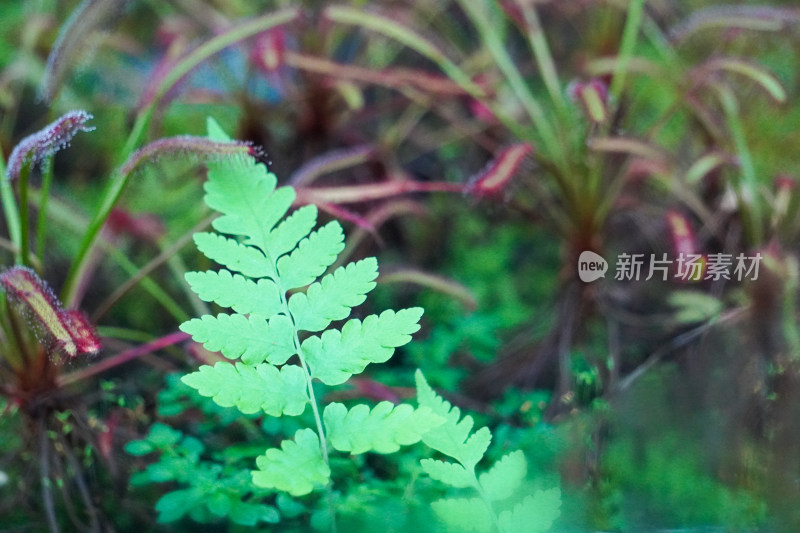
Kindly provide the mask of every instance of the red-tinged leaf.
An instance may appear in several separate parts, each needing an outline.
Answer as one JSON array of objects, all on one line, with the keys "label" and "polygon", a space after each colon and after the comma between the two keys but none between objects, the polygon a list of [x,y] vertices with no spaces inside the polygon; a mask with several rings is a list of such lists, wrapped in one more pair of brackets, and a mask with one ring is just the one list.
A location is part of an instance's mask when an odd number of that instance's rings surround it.
[{"label": "red-tinged leaf", "polygon": [[581,106],[586,116],[594,123],[602,123],[609,119],[608,94],[608,88],[606,84],[599,79],[593,79],[587,82],[582,82],[574,81],[567,86],[567,94],[571,100]]},{"label": "red-tinged leaf", "polygon": [[38,165],[46,158],[51,156],[68,145],[74,136],[80,131],[89,132],[95,128],[84,125],[94,117],[83,110],[75,110],[67,113],[37,132],[26,137],[18,143],[10,155],[5,175],[12,180],[18,178],[25,164],[29,162],[33,165]]},{"label": "red-tinged leaf", "polygon": [[144,241],[156,241],[165,234],[165,228],[163,222],[156,214],[146,213],[139,215],[134,215],[124,209],[118,208],[114,208],[107,219],[106,226],[112,234],[127,234]]},{"label": "red-tinged leaf", "polygon": [[673,247],[673,251],[677,255],[683,254],[687,256],[693,254],[697,254],[698,247],[695,238],[690,222],[686,216],[676,211],[671,210],[667,213],[666,218],[669,232]]},{"label": "red-tinged leaf", "polygon": [[339,80],[347,80],[355,82],[361,82],[398,89],[411,88],[428,93],[444,95],[462,95],[466,92],[462,87],[445,76],[417,69],[399,68],[389,68],[381,70],[368,69],[355,65],[335,62],[327,59],[309,55],[286,51],[285,56],[285,62],[295,68],[304,70]]},{"label": "red-tinged leaf", "polygon": [[16,266],[0,275],[0,284],[6,292],[7,298],[21,306],[32,327],[52,339],[54,345],[58,347],[71,358],[80,354],[95,353],[100,349],[100,341],[94,329],[82,313],[78,311],[64,311],[58,299],[48,285],[32,270],[26,267]]},{"label": "red-tinged leaf", "polygon": [[74,346],[79,354],[96,354],[101,350],[102,346],[100,339],[95,328],[89,321],[85,314],[77,310],[68,310],[62,312],[62,320],[68,332],[72,338]]},{"label": "red-tinged leaf", "polygon": [[319,176],[355,166],[368,161],[375,151],[375,146],[368,144],[358,146],[332,150],[315,157],[305,163],[290,176],[289,183],[293,186],[307,186],[319,177]]},{"label": "red-tinged leaf", "polygon": [[254,46],[251,52],[251,60],[256,66],[260,70],[266,73],[274,73],[282,67],[285,61],[286,40],[283,28],[276,28],[260,34],[256,39]]},{"label": "red-tinged leaf", "polygon": [[488,164],[486,168],[470,181],[466,187],[466,192],[479,197],[497,197],[507,189],[508,185],[518,172],[533,151],[532,145],[527,143],[518,143],[505,148],[497,157]]}]

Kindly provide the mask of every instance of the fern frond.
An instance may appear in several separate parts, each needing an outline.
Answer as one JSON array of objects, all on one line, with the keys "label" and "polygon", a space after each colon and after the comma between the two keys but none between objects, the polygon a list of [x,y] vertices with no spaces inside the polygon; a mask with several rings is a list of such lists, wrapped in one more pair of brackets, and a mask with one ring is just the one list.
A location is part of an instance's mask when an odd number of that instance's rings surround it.
[{"label": "fern frond", "polygon": [[559,488],[536,491],[533,495],[528,497],[508,511],[503,511],[499,517],[499,523],[503,533],[543,533],[549,530],[556,519],[560,516],[561,493]]},{"label": "fern frond", "polygon": [[317,208],[313,205],[308,205],[298,209],[278,225],[267,237],[265,245],[269,251],[270,257],[275,260],[294,249],[301,240],[307,236],[313,229],[317,220]]},{"label": "fern frond", "polygon": [[[234,314],[208,315],[185,322],[180,328],[211,351],[221,351],[226,358],[242,360],[236,364],[221,361],[214,366],[203,366],[182,380],[221,406],[234,406],[244,413],[262,412],[274,416],[302,414],[306,404],[311,403],[317,430],[301,429],[290,439],[256,459],[258,470],[251,472],[254,484],[300,496],[329,483],[328,447],[355,454],[367,452],[392,453],[402,446],[419,442],[425,433],[446,420],[428,407],[395,406],[387,401],[374,407],[356,406],[349,410],[340,404],[331,404],[322,412],[312,394],[314,379],[337,386],[370,364],[387,361],[396,348],[409,342],[423,312],[419,307],[346,321],[340,330],[325,330],[332,322],[348,318],[353,307],[362,304],[378,276],[377,262],[373,257],[340,267],[324,276],[345,246],[342,226],[334,220],[316,230],[317,207],[306,206],[285,217],[296,196],[290,187],[277,188],[277,179],[251,157],[242,156],[210,162],[204,201],[222,215],[211,223],[215,230],[235,238],[205,232],[194,236],[198,249],[225,268],[215,272],[189,272],[185,279],[202,300],[233,309]],[[209,120],[209,136],[216,141],[229,141],[217,124]],[[301,331],[323,333],[307,337],[301,344]],[[297,361],[287,362],[297,354]]]},{"label": "fern frond", "polygon": [[465,488],[474,485],[474,479],[471,473],[466,470],[461,464],[431,459],[422,459],[420,462],[424,472],[428,474],[431,478],[449,485],[455,488]]},{"label": "fern frond", "polygon": [[328,385],[337,385],[343,383],[353,375],[362,372],[368,363],[381,363],[387,361],[393,353],[395,348],[410,342],[410,335],[419,329],[418,321],[424,311],[420,308],[410,308],[395,312],[387,309],[380,315],[370,315],[362,322],[356,318],[346,322],[341,330],[327,330],[320,337],[316,336],[309,337],[301,344],[301,350],[311,369],[311,375]]},{"label": "fern frond", "polygon": [[238,313],[245,314],[256,314],[266,317],[271,317],[283,310],[283,304],[277,285],[271,279],[260,279],[257,283],[238,274],[233,275],[228,271],[223,269],[216,272],[189,272],[184,276],[187,282],[200,299],[207,302],[214,302],[223,307],[231,308]]},{"label": "fern frond", "polygon": [[330,265],[334,263],[338,255],[344,248],[344,237],[341,225],[337,221],[332,221],[302,240],[293,252],[280,258],[277,263],[278,271],[283,288],[287,290],[308,285],[321,276]]},{"label": "fern frond", "polygon": [[283,440],[280,449],[274,448],[268,450],[256,459],[256,465],[260,469],[252,472],[252,480],[258,487],[271,488],[287,492],[294,496],[300,496],[310,493],[315,487],[327,484],[330,478],[330,469],[324,460],[320,450],[320,443],[317,435],[313,430],[306,428],[297,431],[293,440]]},{"label": "fern frond", "polygon": [[287,212],[295,198],[295,191],[287,186],[276,189],[277,179],[262,165],[255,164],[254,160],[242,157],[234,157],[224,161],[210,163],[208,178],[204,187],[206,192],[205,201],[208,206],[223,214],[212,222],[212,227],[221,233],[245,237],[244,244],[257,246],[274,264],[275,258],[270,257],[267,241],[269,233]]},{"label": "fern frond", "polygon": [[243,413],[248,414],[262,411],[271,416],[280,416],[284,414],[295,416],[301,414],[309,400],[305,387],[305,377],[301,368],[293,365],[285,365],[280,369],[265,362],[254,366],[240,363],[232,364],[222,361],[213,366],[203,365],[199,370],[182,377],[183,382],[196,389],[203,396],[212,397],[217,404],[223,407],[235,406]]},{"label": "fern frond", "polygon": [[375,286],[375,280],[378,274],[378,266],[375,258],[367,258],[360,261],[337,268],[334,272],[323,277],[321,281],[311,284],[305,293],[299,292],[291,296],[288,303],[290,311],[294,319],[297,329],[314,332],[324,330],[332,321],[345,319],[350,313],[351,308],[361,304],[365,300],[366,296]]},{"label": "fern frond", "polygon": [[447,498],[432,502],[431,506],[436,514],[447,526],[447,531],[462,532],[473,532],[484,533],[493,530],[493,520],[491,514],[482,500],[478,498]]},{"label": "fern frond", "polygon": [[253,315],[248,318],[239,314],[221,314],[216,317],[207,314],[199,319],[191,319],[180,326],[181,330],[191,335],[195,341],[203,344],[205,348],[211,351],[219,351],[229,359],[241,358],[243,363],[254,364],[266,361],[276,365],[284,364],[296,351],[294,340],[294,331],[289,318],[284,315],[273,316],[269,321],[259,316]]},{"label": "fern frond", "polygon": [[417,370],[416,379],[419,406],[428,406],[436,413],[446,418],[446,423],[425,434],[423,442],[434,449],[457,460],[468,469],[473,469],[481,459],[491,442],[491,433],[485,426],[470,436],[474,423],[472,417],[467,415],[462,418],[459,407],[454,407],[448,402],[436,394],[428,384],[421,372]]},{"label": "fern frond", "polygon": [[479,476],[479,482],[485,496],[492,501],[497,501],[504,500],[511,497],[518,489],[521,485],[525,477],[527,470],[527,461],[522,451],[516,450],[505,455],[498,461],[486,472]]},{"label": "fern frond", "polygon": [[208,258],[229,269],[251,278],[260,278],[267,277],[274,278],[277,274],[273,265],[267,261],[263,253],[254,247],[244,245],[235,240],[217,234],[205,232],[194,234],[194,241],[199,250]]},{"label": "fern frond", "polygon": [[423,407],[416,409],[406,404],[397,406],[385,400],[376,405],[371,411],[367,405],[357,405],[349,410],[341,403],[331,403],[325,409],[323,417],[328,438],[336,450],[358,454],[370,451],[385,454],[396,452],[400,447],[417,443],[425,432],[444,422],[443,418],[433,413],[430,409]]}]

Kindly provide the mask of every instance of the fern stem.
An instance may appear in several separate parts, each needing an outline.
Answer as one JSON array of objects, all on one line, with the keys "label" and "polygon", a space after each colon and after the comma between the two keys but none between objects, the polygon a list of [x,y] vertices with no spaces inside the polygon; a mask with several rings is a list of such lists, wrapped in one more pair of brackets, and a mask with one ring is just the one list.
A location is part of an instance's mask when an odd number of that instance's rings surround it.
[{"label": "fern stem", "polygon": [[475,473],[474,464],[469,470],[473,487],[476,489],[480,497],[485,504],[489,512],[496,530],[501,533],[504,532],[500,525],[499,519],[494,509],[491,504],[491,501],[486,494],[480,484]]}]

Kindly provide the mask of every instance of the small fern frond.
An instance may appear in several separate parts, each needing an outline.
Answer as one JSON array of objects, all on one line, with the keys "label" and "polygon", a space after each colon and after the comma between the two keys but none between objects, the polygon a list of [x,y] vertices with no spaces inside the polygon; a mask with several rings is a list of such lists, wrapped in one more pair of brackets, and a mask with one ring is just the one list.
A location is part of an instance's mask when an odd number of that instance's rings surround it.
[{"label": "small fern frond", "polygon": [[556,519],[560,516],[561,492],[558,487],[546,490],[540,490],[529,496],[510,510],[502,512],[499,517],[499,522],[501,529],[504,533],[543,533],[549,530]]},{"label": "small fern frond", "polygon": [[203,344],[206,349],[220,352],[229,359],[240,359],[247,364],[255,364],[267,361],[273,364],[283,364],[297,352],[294,341],[294,331],[289,318],[284,315],[276,315],[268,320],[255,315],[249,317],[239,314],[221,314],[217,316],[206,315],[199,319],[191,319],[180,326],[181,330],[191,335],[195,341]]},{"label": "small fern frond", "polygon": [[346,322],[341,330],[326,330],[321,337],[311,336],[302,343],[301,349],[311,370],[311,375],[328,385],[338,385],[343,383],[354,374],[361,373],[369,363],[384,363],[392,356],[394,349],[409,342],[411,335],[419,329],[418,322],[422,314],[422,308],[410,308],[396,312],[387,309],[380,315],[370,315],[363,320],[353,319]]},{"label": "small fern frond", "polygon": [[272,488],[287,492],[294,496],[301,496],[312,492],[316,487],[326,485],[329,481],[331,472],[320,451],[320,439],[313,430],[306,428],[297,431],[293,440],[283,440],[280,449],[274,448],[267,450],[265,454],[258,457],[256,461],[259,470],[253,472],[253,480],[256,485],[265,488]]},{"label": "small fern frond", "polygon": [[556,488],[545,491],[537,491],[512,507],[497,514],[496,507],[508,506],[508,502],[522,490],[527,470],[527,462],[522,451],[514,451],[505,455],[486,472],[476,477],[475,466],[483,457],[491,441],[491,432],[484,427],[472,433],[473,421],[470,416],[461,417],[460,410],[436,394],[418,369],[416,376],[419,408],[426,407],[446,419],[444,423],[431,429],[422,436],[422,441],[432,448],[455,459],[458,463],[428,459],[421,460],[421,467],[430,477],[457,489],[473,488],[478,494],[478,498],[451,498],[441,499],[432,503],[432,509],[450,531],[497,531],[501,533],[546,532],[560,514],[560,490]]},{"label": "small fern frond", "polygon": [[378,403],[371,411],[367,405],[357,405],[349,410],[341,403],[331,403],[326,407],[323,417],[328,437],[333,447],[340,451],[359,454],[371,451],[384,454],[393,453],[399,450],[401,446],[406,446],[419,442],[425,432],[444,422],[443,418],[433,413],[430,409],[423,407],[415,409],[409,405],[395,405],[387,401]]},{"label": "small fern frond", "polygon": [[[318,406],[312,381],[318,380],[327,385],[340,385],[372,363],[384,362],[419,329],[420,307],[347,320],[340,330],[326,329],[334,321],[348,319],[352,308],[364,302],[378,275],[377,260],[369,258],[337,268],[333,273],[325,274],[344,247],[344,231],[336,220],[317,229],[317,207],[304,206],[286,216],[296,196],[290,187],[277,188],[277,178],[251,157],[242,155],[209,163],[205,202],[222,214],[211,223],[217,233],[197,233],[195,243],[206,256],[225,267],[215,272],[190,272],[185,279],[202,300],[232,309],[233,314],[208,315],[187,321],[180,327],[210,351],[219,351],[229,359],[241,359],[236,363],[220,362],[213,366],[203,366],[181,380],[223,407],[235,406],[244,413],[263,413],[271,416],[300,415],[310,402],[317,429],[300,429],[293,438],[259,456],[251,478],[258,487],[283,491],[298,496],[330,484],[329,447],[354,454],[369,452],[392,453],[401,446],[417,443],[431,429],[445,422],[445,417],[424,406],[417,408],[385,402],[373,407],[331,404],[324,411]],[[218,142],[230,141],[217,124],[209,121],[209,137]],[[301,332],[322,333],[310,336]]]},{"label": "small fern frond", "polygon": [[252,278],[272,277],[276,274],[275,269],[270,267],[263,254],[255,247],[242,245],[234,239],[230,239],[214,233],[196,233],[194,237],[194,241],[199,250],[208,258],[231,270]]},{"label": "small fern frond", "polygon": [[254,366],[240,363],[232,364],[225,362],[219,362],[214,366],[202,365],[198,371],[186,376],[183,381],[188,385],[196,389],[203,396],[212,397],[217,404],[223,407],[237,407],[242,413],[249,414],[262,411],[268,415],[277,417],[285,414],[294,416],[299,415],[304,411],[309,399],[305,389],[305,377],[301,368],[293,365],[285,365],[280,370],[275,366],[263,363]]},{"label": "small fern frond", "polygon": [[238,274],[232,275],[228,270],[220,270],[216,272],[190,272],[184,277],[190,286],[200,299],[207,302],[213,302],[223,307],[231,308],[238,313],[245,314],[255,314],[268,317],[279,313],[283,306],[278,287],[271,279],[261,279],[255,282]]},{"label": "small fern frond", "polygon": [[435,393],[424,378],[421,372],[417,370],[416,379],[419,405],[431,408],[435,413],[447,418],[447,422],[426,434],[423,440],[430,447],[457,460],[468,469],[473,469],[482,458],[491,441],[491,433],[485,426],[470,436],[474,423],[472,417],[466,414],[462,420],[459,407],[454,407]]},{"label": "small fern frond", "polygon": [[337,268],[334,272],[323,277],[321,281],[311,284],[305,292],[296,293],[290,297],[288,304],[298,330],[315,332],[325,329],[331,321],[345,319],[350,313],[351,308],[361,304],[366,298],[366,294],[375,287],[375,280],[378,274],[378,266],[375,258],[367,258],[360,261]]}]

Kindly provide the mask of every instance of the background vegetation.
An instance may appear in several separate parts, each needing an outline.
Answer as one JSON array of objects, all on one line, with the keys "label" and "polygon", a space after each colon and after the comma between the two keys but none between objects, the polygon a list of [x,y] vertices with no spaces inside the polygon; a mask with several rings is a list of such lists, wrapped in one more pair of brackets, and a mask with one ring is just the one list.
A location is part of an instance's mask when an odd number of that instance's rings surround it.
[{"label": "background vegetation", "polygon": [[[205,530],[238,531],[253,523],[287,532],[329,527],[318,499],[288,498],[253,486],[249,476],[253,458],[307,421],[240,414],[196,395],[178,377],[220,357],[189,341],[178,325],[210,309],[189,290],[183,273],[214,266],[191,245],[191,235],[208,227],[213,213],[202,202],[205,162],[225,157],[220,148],[199,142],[209,115],[235,138],[251,142],[282,183],[298,188],[297,205],[315,203],[325,218],[342,220],[348,238],[341,263],[377,255],[382,272],[364,315],[384,308],[424,307],[421,332],[389,362],[324,393],[329,401],[395,401],[413,396],[414,372],[420,367],[431,386],[494,433],[486,464],[517,448],[525,452],[529,490],[562,487],[557,531],[646,531],[703,527],[732,531],[797,531],[800,525],[798,268],[798,154],[800,14],[793,2],[728,2],[651,0],[290,2],[99,0],[78,2],[0,2],[0,140],[4,177],[2,265],[29,265],[59,297],[53,317],[80,308],[100,334],[102,352],[66,358],[53,330],[28,328],[6,282],[0,341],[0,522],[7,530]],[[391,456],[364,455],[336,465],[351,481],[336,494],[341,530],[375,527],[402,532],[426,523],[426,509],[443,491],[417,469],[422,452],[413,447]],[[620,253],[656,255],[762,254],[758,279],[615,280],[614,260]],[[95,130],[52,139],[17,169],[11,154],[20,141],[51,124],[71,110],[86,110]],[[577,276],[577,258],[583,250],[594,250],[612,263],[605,279],[585,284]],[[168,495],[195,489],[194,506]]]}]

